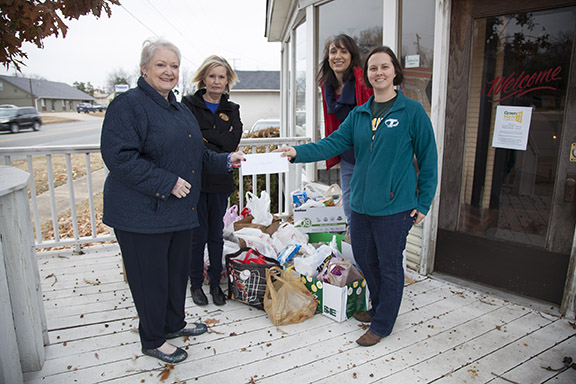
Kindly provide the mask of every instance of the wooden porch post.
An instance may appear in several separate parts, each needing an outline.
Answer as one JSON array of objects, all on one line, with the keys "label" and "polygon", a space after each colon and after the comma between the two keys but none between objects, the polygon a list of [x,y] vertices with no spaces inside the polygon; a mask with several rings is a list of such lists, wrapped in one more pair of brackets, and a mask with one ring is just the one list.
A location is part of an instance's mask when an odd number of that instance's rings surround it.
[{"label": "wooden porch post", "polygon": [[[41,370],[45,360],[44,344],[48,342],[46,319],[42,299],[39,271],[34,249],[34,243],[27,189],[29,174],[16,168],[0,166],[0,235],[5,275],[9,293],[9,297],[0,296],[3,315],[10,314],[12,315],[21,368],[23,372]],[[9,303],[12,308],[4,308]]]}]

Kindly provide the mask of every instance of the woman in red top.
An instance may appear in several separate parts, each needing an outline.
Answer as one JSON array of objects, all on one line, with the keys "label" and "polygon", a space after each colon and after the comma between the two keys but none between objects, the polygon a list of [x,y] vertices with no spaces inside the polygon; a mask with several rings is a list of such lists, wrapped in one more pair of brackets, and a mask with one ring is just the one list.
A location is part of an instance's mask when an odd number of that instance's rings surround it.
[{"label": "woman in red top", "polygon": [[[364,84],[360,51],[354,39],[344,33],[326,39],[323,57],[317,77],[317,82],[322,89],[325,133],[327,137],[337,129],[353,108],[366,102],[374,92]],[[350,190],[349,186],[353,171],[355,162],[353,149],[349,149],[338,156],[327,160],[327,168],[329,169],[340,162],[340,184],[342,189],[343,207],[349,224],[351,214],[349,202]]]}]

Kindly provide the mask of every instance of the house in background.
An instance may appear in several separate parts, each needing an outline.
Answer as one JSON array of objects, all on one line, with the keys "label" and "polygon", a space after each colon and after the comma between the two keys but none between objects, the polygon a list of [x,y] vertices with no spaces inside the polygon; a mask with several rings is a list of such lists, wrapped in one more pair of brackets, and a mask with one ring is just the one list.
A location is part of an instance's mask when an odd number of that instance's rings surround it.
[{"label": "house in background", "polygon": [[33,106],[40,112],[57,112],[76,111],[77,104],[83,102],[94,102],[95,98],[65,83],[34,79],[29,78],[0,75],[0,104],[12,104],[20,107],[29,106]]},{"label": "house in background", "polygon": [[94,89],[93,95],[96,103],[100,103],[102,104],[109,105],[111,101],[115,98],[116,94],[115,92],[111,92],[111,93],[105,91],[101,89]]},{"label": "house in background", "polygon": [[250,128],[257,120],[265,118],[280,118],[280,71],[236,71],[239,78],[238,83],[231,89],[230,96],[230,100],[240,105],[240,111],[241,117],[245,130]]}]

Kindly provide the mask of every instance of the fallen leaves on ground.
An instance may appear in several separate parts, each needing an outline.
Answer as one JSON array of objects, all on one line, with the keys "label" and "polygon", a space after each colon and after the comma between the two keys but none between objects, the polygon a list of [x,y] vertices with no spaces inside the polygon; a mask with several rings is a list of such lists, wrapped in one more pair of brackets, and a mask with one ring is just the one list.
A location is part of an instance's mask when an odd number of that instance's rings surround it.
[{"label": "fallen leaves on ground", "polygon": [[220,320],[214,319],[210,318],[212,319],[207,319],[203,322],[207,325],[210,325],[217,324],[221,321]]},{"label": "fallen leaves on ground", "polygon": [[53,273],[45,277],[45,279],[48,279],[53,277],[54,278],[54,282],[50,285],[53,286],[56,284],[57,280],[57,278],[55,274]]},{"label": "fallen leaves on ground", "polygon": [[172,370],[174,369],[174,365],[172,364],[165,364],[165,366],[166,368],[161,371],[158,375],[158,378],[159,376],[161,382],[163,382],[168,379]]}]

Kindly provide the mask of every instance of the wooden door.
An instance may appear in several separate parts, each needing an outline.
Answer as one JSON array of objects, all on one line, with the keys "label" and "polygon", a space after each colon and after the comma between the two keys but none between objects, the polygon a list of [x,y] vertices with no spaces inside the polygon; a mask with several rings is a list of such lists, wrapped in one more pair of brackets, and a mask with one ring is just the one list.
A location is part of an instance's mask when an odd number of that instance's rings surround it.
[{"label": "wooden door", "polygon": [[[550,2],[534,1],[519,2],[471,1],[453,1],[452,27],[458,34],[452,33],[445,152],[439,216],[439,226],[435,265],[437,271],[497,287],[520,294],[559,304],[562,298],[576,221],[576,159],[571,154],[572,145],[576,142],[576,127],[573,123],[576,112],[574,42],[576,18],[576,2],[557,2],[556,6]],[[518,107],[520,115],[503,117],[518,119],[531,115],[531,121],[524,132],[527,139],[524,147],[513,137],[509,144],[494,143],[495,127],[501,128],[502,110]]]}]

